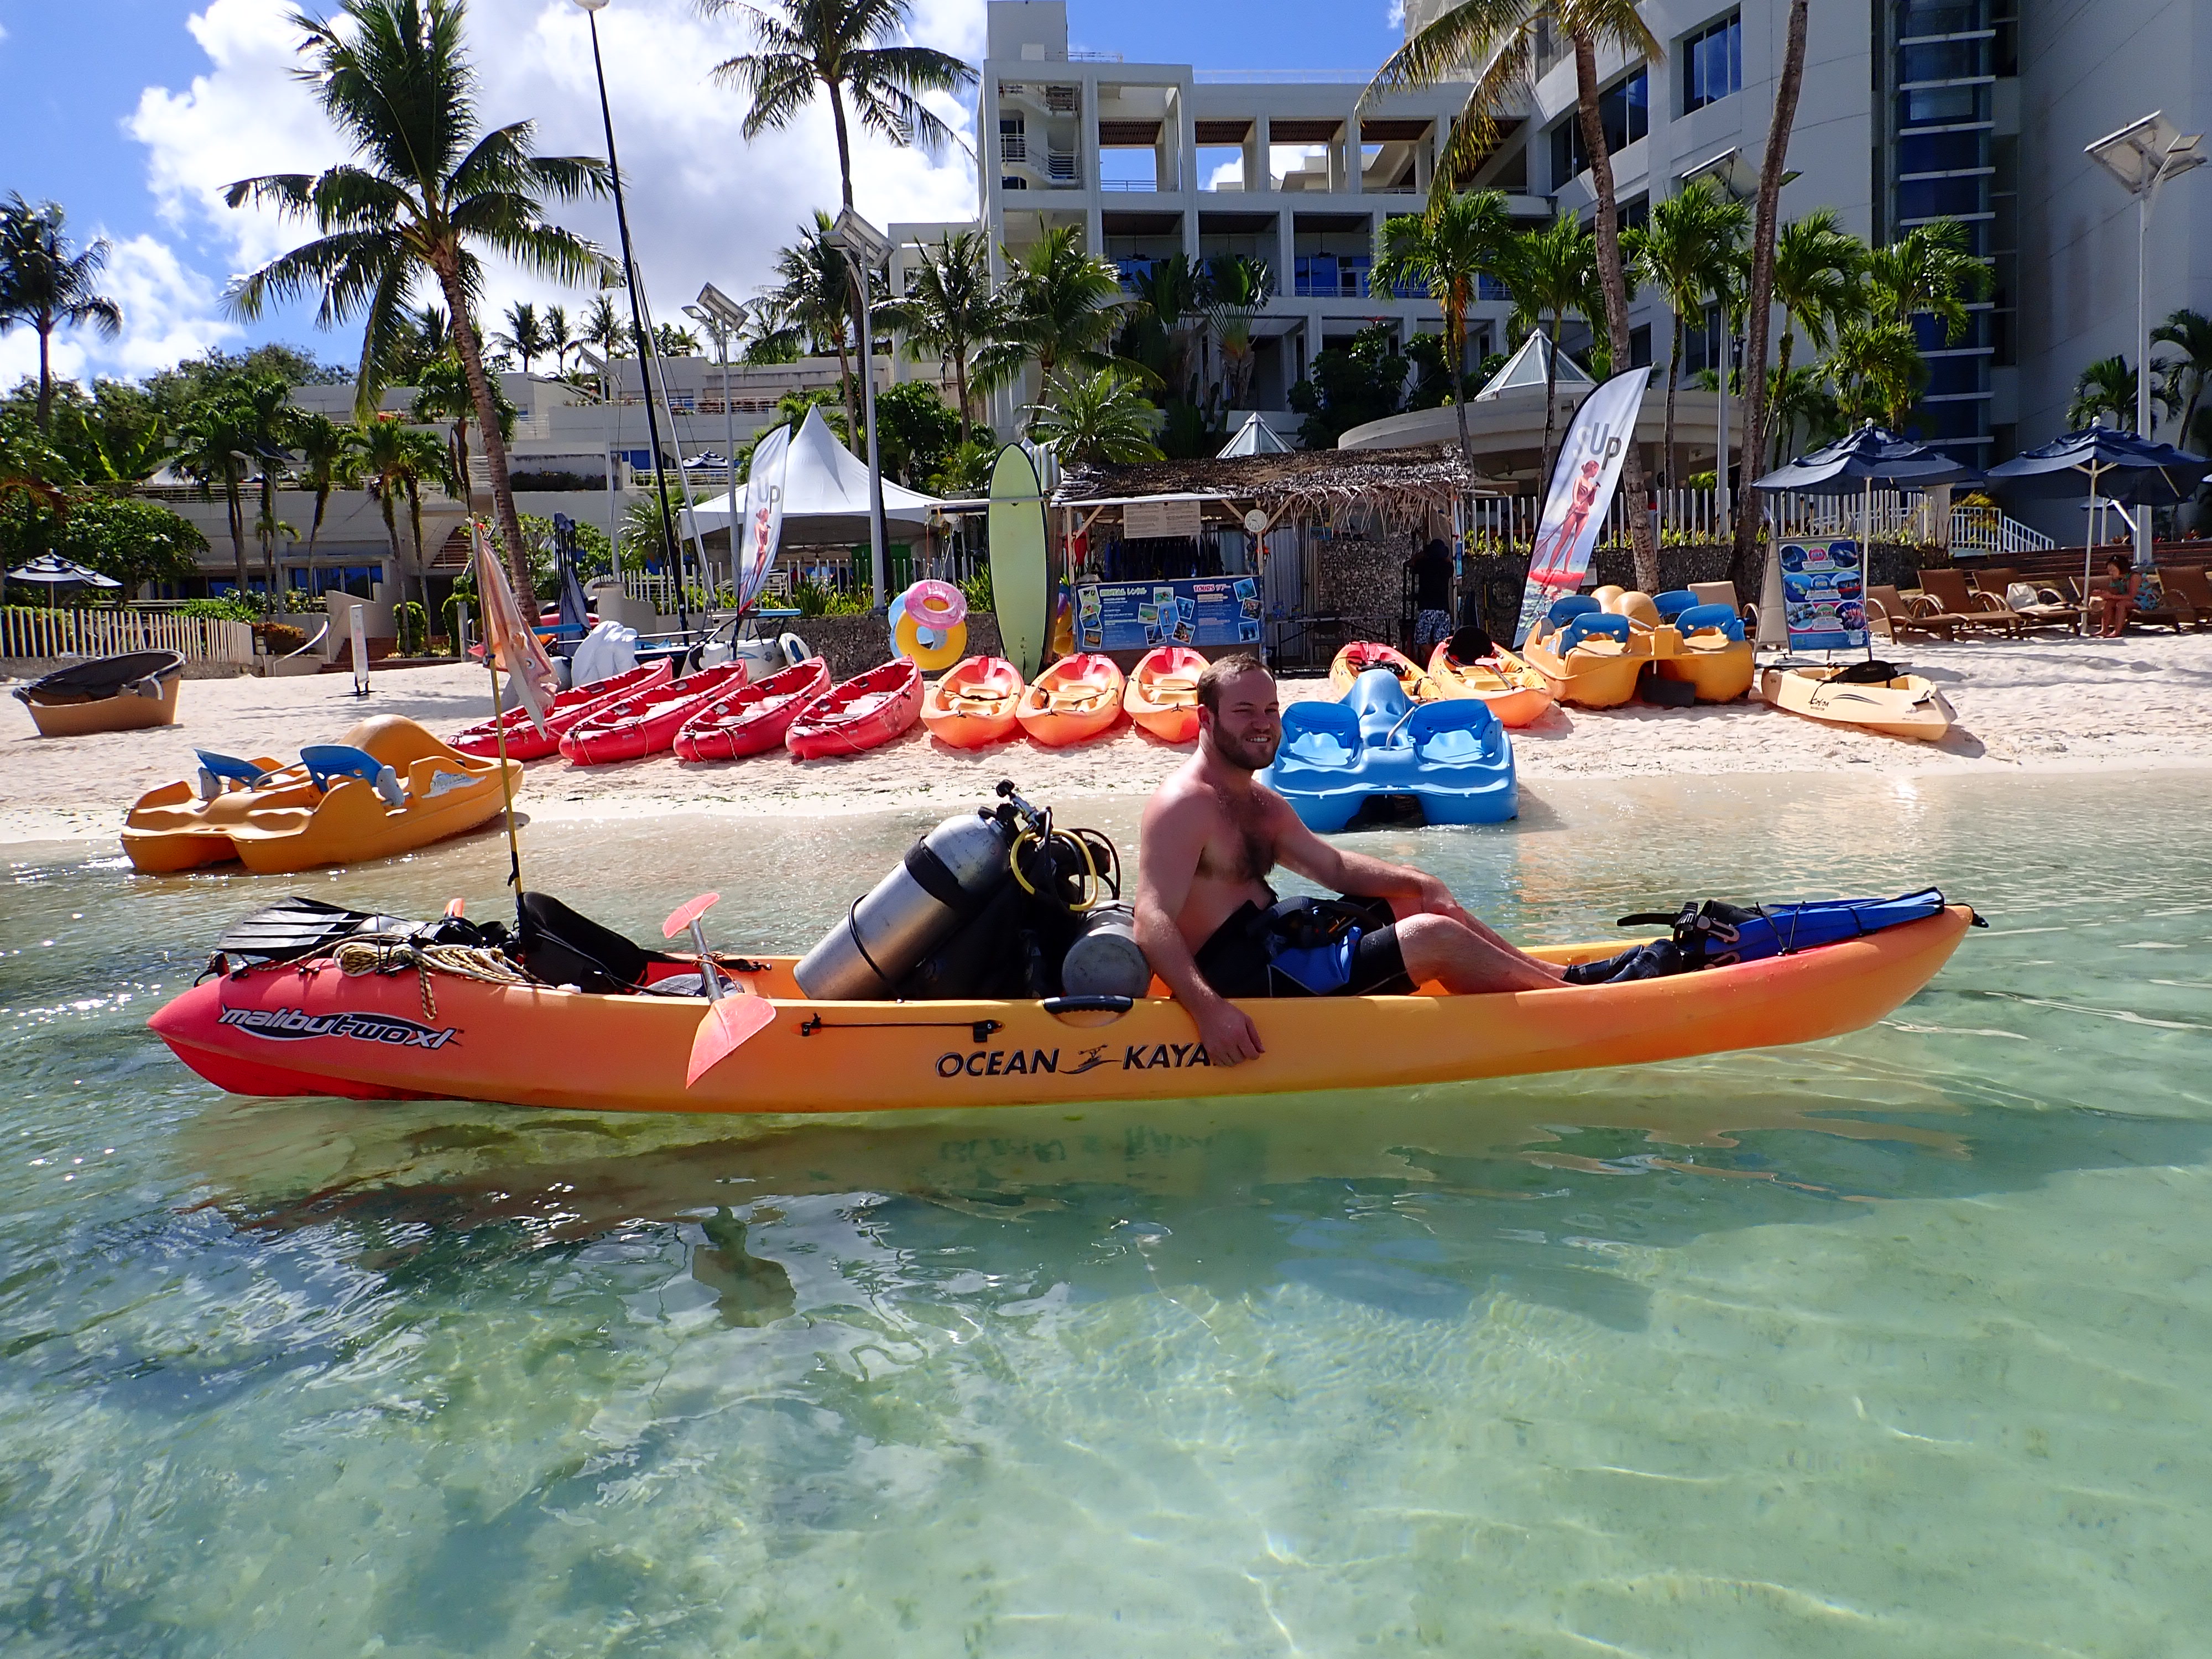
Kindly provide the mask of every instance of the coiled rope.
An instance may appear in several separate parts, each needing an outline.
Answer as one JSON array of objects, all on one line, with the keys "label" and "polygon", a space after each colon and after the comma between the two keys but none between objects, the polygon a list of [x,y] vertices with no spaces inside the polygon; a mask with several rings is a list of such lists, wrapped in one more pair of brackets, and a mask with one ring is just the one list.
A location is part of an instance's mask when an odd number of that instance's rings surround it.
[{"label": "coiled rope", "polygon": [[417,975],[424,1017],[436,1018],[436,1005],[430,975],[434,971],[488,983],[521,986],[537,983],[500,953],[487,949],[446,944],[422,944],[410,940],[359,939],[340,942],[332,954],[338,967],[347,976],[398,974],[413,969]]}]

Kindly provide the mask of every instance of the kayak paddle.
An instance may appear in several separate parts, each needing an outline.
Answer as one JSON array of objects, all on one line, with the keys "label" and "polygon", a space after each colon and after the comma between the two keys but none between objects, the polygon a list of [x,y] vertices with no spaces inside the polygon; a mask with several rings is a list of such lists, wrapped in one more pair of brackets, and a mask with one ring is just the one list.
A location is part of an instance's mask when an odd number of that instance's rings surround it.
[{"label": "kayak paddle", "polygon": [[745,1042],[774,1022],[774,1006],[766,997],[728,994],[723,986],[707,945],[702,918],[719,900],[718,893],[708,893],[691,900],[671,915],[664,924],[664,937],[672,939],[688,928],[696,951],[708,1007],[695,1034],[687,1069],[687,1090]]}]

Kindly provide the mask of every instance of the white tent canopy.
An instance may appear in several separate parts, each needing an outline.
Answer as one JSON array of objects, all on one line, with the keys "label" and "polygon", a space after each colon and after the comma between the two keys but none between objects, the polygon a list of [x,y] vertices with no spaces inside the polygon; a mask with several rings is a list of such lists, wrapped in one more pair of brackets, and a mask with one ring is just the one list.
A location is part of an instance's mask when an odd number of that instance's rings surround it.
[{"label": "white tent canopy", "polygon": [[1249,413],[1240,428],[1217,453],[1217,458],[1291,453],[1292,447],[1267,424],[1257,411]]},{"label": "white tent canopy", "polygon": [[[855,544],[869,538],[870,480],[866,465],[842,447],[817,408],[811,410],[788,447],[781,541],[784,546]],[[942,504],[885,478],[883,487],[886,525],[919,532]],[[692,509],[702,531],[710,535],[726,531],[732,501],[727,494],[697,503]]]},{"label": "white tent canopy", "polygon": [[[1539,330],[1533,330],[1513,356],[1474,396],[1473,401],[1492,400],[1513,391],[1533,390],[1541,393],[1547,383],[1548,364],[1553,362],[1549,339]],[[1556,356],[1556,386],[1562,391],[1580,392],[1595,385],[1591,376],[1565,354]]]}]

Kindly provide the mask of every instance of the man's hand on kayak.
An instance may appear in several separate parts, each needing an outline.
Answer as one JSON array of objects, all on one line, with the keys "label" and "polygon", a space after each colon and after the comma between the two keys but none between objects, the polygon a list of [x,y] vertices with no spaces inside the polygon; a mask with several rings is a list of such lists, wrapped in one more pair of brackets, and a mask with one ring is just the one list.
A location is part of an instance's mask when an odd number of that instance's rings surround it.
[{"label": "man's hand on kayak", "polygon": [[1255,1022],[1242,1010],[1224,999],[1215,997],[1192,1010],[1210,1065],[1231,1067],[1254,1058],[1264,1052]]}]

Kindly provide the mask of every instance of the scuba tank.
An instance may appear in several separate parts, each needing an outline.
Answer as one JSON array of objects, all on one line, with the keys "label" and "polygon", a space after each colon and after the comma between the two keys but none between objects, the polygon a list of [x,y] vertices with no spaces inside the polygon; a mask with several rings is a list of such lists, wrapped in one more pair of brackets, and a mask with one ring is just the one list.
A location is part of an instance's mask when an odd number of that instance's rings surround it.
[{"label": "scuba tank", "polygon": [[979,913],[1010,877],[1009,854],[1018,830],[1012,812],[1003,806],[994,811],[981,811],[946,818],[908,849],[900,865],[851,907],[847,916],[799,962],[793,975],[804,994],[814,1000],[890,1000],[898,982],[951,933]]},{"label": "scuba tank", "polygon": [[1133,908],[1121,903],[1101,904],[1081,917],[1080,930],[1062,958],[1060,978],[1062,995],[1143,998],[1150,988],[1152,971],[1136,939]]}]

